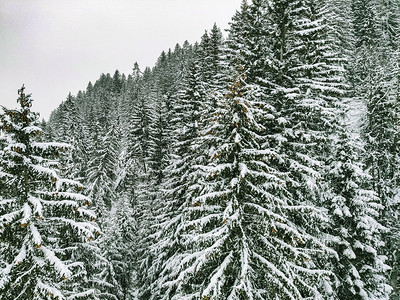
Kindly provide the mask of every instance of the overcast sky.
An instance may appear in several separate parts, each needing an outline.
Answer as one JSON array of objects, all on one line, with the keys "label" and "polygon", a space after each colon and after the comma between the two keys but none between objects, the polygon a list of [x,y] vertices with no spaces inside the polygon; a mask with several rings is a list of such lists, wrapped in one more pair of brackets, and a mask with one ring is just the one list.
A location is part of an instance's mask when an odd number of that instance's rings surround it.
[{"label": "overcast sky", "polygon": [[17,90],[24,82],[27,93],[31,93],[34,100],[33,110],[40,112],[42,117],[47,119],[50,113],[64,100],[69,92],[75,94],[80,90],[85,89],[89,81],[95,82],[101,73],[112,73],[117,69],[126,74],[130,73],[136,60],[143,70],[145,66],[153,66],[162,50],[173,49],[176,43],[182,44],[186,39],[192,43],[199,40],[205,29],[211,29],[214,22],[223,29],[228,28],[228,23],[235,12],[240,6],[241,0],[0,0],[0,104],[10,108],[17,107]]}]

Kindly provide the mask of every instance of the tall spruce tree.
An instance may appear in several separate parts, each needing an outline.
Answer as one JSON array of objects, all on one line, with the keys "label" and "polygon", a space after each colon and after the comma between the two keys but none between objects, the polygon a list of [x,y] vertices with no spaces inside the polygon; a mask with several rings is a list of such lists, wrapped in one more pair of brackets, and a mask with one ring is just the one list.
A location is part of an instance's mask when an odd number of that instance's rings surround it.
[{"label": "tall spruce tree", "polygon": [[[154,284],[156,291],[153,297],[178,299],[183,298],[259,299],[272,298],[286,298],[301,299],[308,296],[323,297],[331,291],[327,277],[330,271],[319,267],[318,253],[334,252],[321,243],[313,228],[322,220],[321,212],[311,200],[304,201],[293,188],[306,187],[304,178],[295,178],[301,168],[312,175],[317,172],[290,158],[290,153],[284,151],[285,137],[279,133],[287,121],[277,113],[278,109],[271,105],[279,102],[267,102],[266,88],[263,69],[270,61],[264,57],[271,54],[267,48],[265,23],[268,17],[266,3],[262,1],[255,1],[249,5],[244,2],[241,11],[235,16],[229,38],[226,63],[230,64],[225,73],[230,82],[228,90],[220,90],[217,109],[209,116],[211,121],[200,140],[210,144],[206,164],[198,168],[207,174],[192,187],[197,193],[189,193],[182,208],[182,213],[173,219],[178,225],[170,235],[176,240],[176,247],[164,258],[158,280]],[[299,13],[298,8],[285,1],[269,8],[292,9],[291,14]],[[281,89],[289,98],[301,89]],[[289,61],[296,59],[293,54]],[[288,173],[288,167],[294,168]]]},{"label": "tall spruce tree", "polygon": [[374,191],[369,189],[371,177],[364,173],[359,153],[363,150],[355,148],[347,133],[342,132],[335,146],[335,154],[331,159],[329,174],[330,188],[325,197],[329,204],[332,217],[332,246],[338,253],[338,261],[333,261],[333,268],[339,282],[335,292],[337,299],[387,299],[391,290],[387,278],[389,267],[385,263],[386,258],[382,253],[384,245],[382,234],[387,230],[378,221],[383,207]]},{"label": "tall spruce tree", "polygon": [[[92,201],[79,193],[83,185],[70,179],[64,179],[59,176],[57,156],[69,148],[68,144],[51,142],[47,143],[37,141],[42,131],[38,126],[38,114],[31,112],[32,100],[30,95],[26,95],[23,86],[18,92],[19,96],[18,101],[20,108],[16,110],[3,108],[4,112],[1,116],[0,130],[4,133],[1,137],[0,168],[1,179],[0,224],[0,255],[2,264],[0,274],[0,299],[45,299],[73,297],[79,297],[82,293],[69,288],[74,280],[78,279],[82,263],[73,259],[76,245],[94,239],[99,229],[94,221],[94,214],[88,207]],[[81,280],[80,284],[84,294],[88,295],[92,293],[85,282]]]},{"label": "tall spruce tree", "polygon": [[179,221],[184,208],[184,204],[188,197],[191,187],[197,180],[197,173],[193,166],[195,165],[199,155],[196,143],[199,134],[199,130],[201,114],[204,110],[205,91],[204,84],[200,78],[200,68],[196,61],[189,65],[189,69],[185,77],[174,108],[174,118],[172,120],[174,142],[172,148],[170,163],[166,171],[167,179],[161,184],[166,193],[163,196],[168,204],[159,203],[155,208],[154,218],[156,219],[156,229],[150,237],[154,245],[149,244],[151,252],[147,254],[145,260],[148,260],[151,256],[152,264],[150,265],[144,264],[147,268],[146,272],[142,269],[141,273],[147,273],[146,281],[143,282],[143,293],[142,297],[147,298],[152,292],[156,298],[158,293],[151,285],[155,280],[163,263],[170,253],[179,246],[179,242],[176,238],[174,232],[179,225]]},{"label": "tall spruce tree", "polygon": [[364,140],[366,149],[365,164],[372,177],[372,186],[384,208],[380,217],[380,222],[388,228],[388,233],[385,237],[386,249],[386,254],[389,258],[388,264],[393,267],[390,280],[393,287],[393,297],[398,298],[398,266],[399,262],[396,250],[399,244],[398,236],[392,234],[398,227],[398,221],[395,213],[398,209],[395,198],[398,188],[398,176],[396,171],[398,163],[398,135],[399,113],[398,90],[398,59],[396,49],[398,49],[398,38],[395,32],[399,25],[399,11],[398,4],[391,1],[374,1],[356,1],[353,6],[353,12],[354,18],[353,22],[355,38],[358,43],[353,55],[354,59],[352,73],[356,75],[353,78],[354,89],[364,102],[365,111],[363,128],[361,133]]},{"label": "tall spruce tree", "polygon": [[87,174],[87,180],[89,191],[89,195],[94,199],[96,212],[101,217],[106,217],[106,211],[111,209],[112,202],[116,200],[115,182],[116,182],[117,163],[119,148],[117,125],[113,124],[110,129],[104,137],[97,136],[97,141],[92,154],[93,159],[89,162],[89,166]]}]

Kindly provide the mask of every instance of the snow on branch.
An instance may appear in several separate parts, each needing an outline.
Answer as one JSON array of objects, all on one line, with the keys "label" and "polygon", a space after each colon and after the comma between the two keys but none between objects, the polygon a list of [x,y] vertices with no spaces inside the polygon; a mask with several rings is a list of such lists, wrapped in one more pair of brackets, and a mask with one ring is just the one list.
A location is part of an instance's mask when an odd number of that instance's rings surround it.
[{"label": "snow on branch", "polygon": [[14,259],[14,265],[18,265],[21,264],[26,257],[26,241],[27,243],[26,237],[20,249],[18,254]]},{"label": "snow on branch", "polygon": [[69,296],[66,298],[67,300],[84,299],[88,299],[88,297],[94,295],[95,291],[94,289],[91,289],[84,292],[78,293],[74,293],[73,295]]},{"label": "snow on branch", "polygon": [[34,207],[34,214],[36,214],[40,217],[43,217],[42,208],[41,199],[31,196],[29,196],[29,201]]},{"label": "snow on branch", "polygon": [[67,278],[71,276],[73,274],[72,273],[66,265],[55,255],[53,251],[48,248],[44,246],[43,246],[39,249],[41,249],[44,255],[44,256],[49,263],[54,266],[62,277]]},{"label": "snow on branch", "polygon": [[32,145],[33,148],[35,148],[39,149],[43,151],[51,149],[73,149],[73,146],[67,143],[51,142],[33,142]]},{"label": "snow on branch", "polygon": [[292,297],[294,300],[295,299],[303,299],[303,298],[300,292],[294,284],[292,279],[287,277],[287,276],[272,263],[270,262],[262,256],[254,252],[253,251],[253,256],[259,260],[262,264],[274,274],[274,277],[280,278],[290,289],[294,294]]},{"label": "snow on branch", "polygon": [[43,131],[40,127],[32,125],[33,126],[28,126],[21,129],[21,131],[28,134],[35,133],[42,133]]},{"label": "snow on branch", "polygon": [[36,286],[35,291],[36,294],[40,294],[40,292],[45,293],[43,294],[48,295],[52,298],[57,299],[61,299],[59,300],[65,299],[60,290],[47,284],[45,284],[39,279]]},{"label": "snow on branch", "polygon": [[42,239],[40,234],[38,230],[34,224],[30,224],[29,226],[33,239],[34,242],[37,248],[40,248],[42,244]]},{"label": "snow on branch", "polygon": [[220,292],[222,285],[224,281],[224,273],[226,269],[231,262],[233,257],[233,252],[231,251],[225,258],[224,260],[210,280],[209,284],[203,292],[201,297],[206,297],[211,294],[211,290],[212,290],[214,295],[218,295]]},{"label": "snow on branch", "polygon": [[59,179],[57,174],[53,169],[44,167],[39,165],[34,164],[30,164],[30,167],[38,173],[44,175],[51,177],[53,181],[54,180],[56,181]]},{"label": "snow on branch", "polygon": [[0,223],[7,224],[11,223],[12,222],[17,218],[18,218],[21,213],[23,210],[21,209],[16,211],[3,215],[0,216]]},{"label": "snow on branch", "polygon": [[49,218],[49,220],[58,221],[69,225],[80,233],[85,235],[87,239],[92,240],[90,239],[94,239],[94,233],[100,231],[97,225],[87,222],[77,222],[73,220],[59,217],[51,217],[53,218]]},{"label": "snow on branch", "polygon": [[206,241],[215,241],[228,233],[228,227],[226,226],[222,226],[211,231],[204,233],[198,233],[194,235],[182,235],[182,238],[185,239],[186,237],[186,241],[184,240],[180,243],[185,246],[185,245],[189,245],[193,243],[195,243],[199,244]]},{"label": "snow on branch", "polygon": [[24,226],[29,223],[30,220],[32,215],[32,211],[31,208],[28,203],[25,203],[22,210],[23,212],[23,219],[21,221],[21,226]]}]

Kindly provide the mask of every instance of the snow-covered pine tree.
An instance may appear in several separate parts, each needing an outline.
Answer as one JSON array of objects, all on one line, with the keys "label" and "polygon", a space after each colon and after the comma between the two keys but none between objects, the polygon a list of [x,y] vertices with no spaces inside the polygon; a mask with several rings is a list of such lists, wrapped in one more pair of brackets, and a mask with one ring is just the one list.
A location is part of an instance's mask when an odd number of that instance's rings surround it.
[{"label": "snow-covered pine tree", "polygon": [[[183,63],[184,76],[179,83],[180,88],[171,99],[174,104],[169,114],[170,118],[171,157],[169,165],[166,171],[167,179],[163,182],[162,189],[166,194],[160,194],[168,205],[162,205],[163,201],[159,203],[154,211],[154,223],[153,234],[149,236],[153,241],[149,244],[150,250],[145,260],[147,268],[146,272],[142,269],[140,274],[147,273],[146,284],[141,284],[142,288],[141,298],[145,299],[152,293],[150,285],[157,277],[163,262],[178,245],[178,241],[174,233],[180,221],[180,216],[184,207],[183,205],[189,196],[194,193],[199,171],[193,167],[204,159],[204,145],[197,143],[201,128],[207,121],[208,111],[215,110],[215,104],[211,103],[211,92],[207,92],[212,85],[216,89],[219,81],[216,76],[218,75],[222,35],[218,27],[214,25],[211,36],[205,33],[200,44],[195,47],[193,57],[191,57],[191,49],[186,50],[187,57],[191,59]],[[184,49],[188,48],[184,43]]]},{"label": "snow-covered pine tree", "polygon": [[[182,212],[175,217],[176,228],[170,235],[175,241],[175,247],[165,256],[158,278],[154,283],[153,295],[154,299],[190,299],[194,298],[213,299],[251,299],[284,298],[301,299],[311,295],[322,298],[324,289],[319,286],[330,282],[324,279],[329,271],[318,268],[318,253],[330,252],[317,237],[306,232],[318,223],[320,211],[311,204],[299,201],[288,189],[293,182],[286,170],[286,163],[289,159],[286,153],[281,154],[283,137],[277,134],[277,128],[282,128],[282,119],[276,116],[276,108],[265,102],[266,96],[259,84],[265,63],[262,59],[268,50],[262,47],[264,13],[265,2],[255,1],[250,5],[244,2],[241,11],[235,16],[228,41],[227,56],[231,65],[225,74],[237,74],[234,78],[230,77],[231,83],[228,90],[218,93],[218,109],[213,112],[212,119],[200,141],[210,144],[209,159],[206,165],[195,167],[208,174],[188,189],[196,189],[198,193],[190,193],[183,199]],[[306,214],[308,223],[294,217]]]},{"label": "snow-covered pine tree", "polygon": [[215,80],[217,75],[220,74],[221,69],[220,64],[222,51],[223,37],[221,30],[217,25],[216,22],[210,32],[210,37],[209,58],[210,56],[209,63],[209,70],[211,74],[212,75],[207,78],[213,82],[210,83],[218,84],[218,80]]},{"label": "snow-covered pine tree", "polygon": [[153,109],[152,117],[153,121],[150,127],[149,160],[149,168],[151,175],[152,185],[157,186],[163,182],[165,178],[165,169],[168,163],[168,158],[170,145],[168,143],[168,133],[167,116],[168,116],[165,102],[159,98]]},{"label": "snow-covered pine tree", "polygon": [[67,98],[62,107],[64,108],[62,112],[60,112],[63,116],[63,124],[60,126],[65,128],[63,131],[63,136],[59,137],[59,140],[66,142],[72,145],[73,149],[69,154],[70,154],[65,163],[67,167],[66,173],[70,174],[74,178],[78,178],[82,180],[88,167],[88,146],[86,142],[87,135],[87,129],[81,115],[75,99],[70,93]]},{"label": "snow-covered pine tree", "polygon": [[115,208],[110,215],[110,221],[107,225],[104,237],[102,240],[102,248],[104,251],[112,266],[113,275],[112,279],[115,281],[112,291],[116,298],[123,300],[130,299],[134,299],[135,289],[135,274],[134,265],[135,259],[134,255],[136,254],[133,250],[138,246],[134,244],[137,242],[136,232],[137,234],[137,224],[134,218],[135,214],[130,199],[126,197],[122,197],[114,204]]},{"label": "snow-covered pine tree", "polygon": [[[157,297],[157,292],[152,290],[151,284],[156,280],[161,267],[166,258],[171,253],[179,246],[176,237],[174,233],[179,225],[181,216],[187,196],[197,179],[196,177],[197,173],[193,167],[196,163],[196,159],[201,156],[195,144],[199,134],[199,129],[201,114],[204,110],[205,92],[204,84],[200,78],[200,69],[197,59],[190,64],[174,107],[174,117],[171,121],[174,130],[172,134],[174,142],[171,148],[172,150],[170,162],[166,171],[167,175],[166,179],[162,184],[164,192],[165,204],[163,201],[157,204],[154,210],[153,221],[156,225],[152,235],[149,236],[152,242],[149,246],[150,251],[146,253],[145,261],[151,261],[151,264],[147,263],[142,265],[147,270],[141,270],[141,274],[146,274],[141,287],[141,296],[144,300],[153,293],[153,297]],[[163,196],[160,192],[159,196]]]},{"label": "snow-covered pine tree", "polygon": [[399,176],[398,167],[400,160],[399,154],[400,114],[399,89],[398,75],[394,75],[400,71],[390,68],[393,73],[387,73],[387,69],[376,73],[383,77],[379,78],[375,77],[376,81],[371,87],[367,105],[367,112],[365,120],[365,126],[362,133],[365,140],[365,163],[372,177],[372,187],[377,194],[384,209],[381,215],[381,221],[389,230],[385,236],[386,248],[386,252],[389,257],[389,263],[393,268],[391,280],[394,289],[394,293],[399,294],[399,265],[399,259],[398,248],[400,244],[399,235],[392,233],[397,231],[399,227],[398,214],[397,212],[400,204],[397,199],[399,188]]},{"label": "snow-covered pine tree", "polygon": [[136,142],[137,126],[135,115],[141,87],[141,79],[142,73],[137,62],[135,63],[132,73],[128,77],[125,89],[120,105],[120,112],[119,117],[121,120],[120,126],[121,138],[121,150],[119,158],[119,166],[117,172],[117,176],[116,189],[120,196],[129,198],[133,201],[138,173],[137,144]]},{"label": "snow-covered pine tree", "polygon": [[338,252],[338,261],[333,261],[333,269],[339,284],[335,289],[335,299],[389,299],[391,288],[388,284],[387,276],[389,268],[385,263],[386,257],[382,255],[384,244],[382,234],[387,230],[379,222],[379,216],[383,208],[376,194],[372,189],[368,189],[371,179],[363,170],[363,166],[360,160],[362,149],[356,148],[346,132],[342,132],[334,146],[335,154],[331,159],[328,176],[330,186],[325,198],[330,208],[331,222],[332,247]]},{"label": "snow-covered pine tree", "polygon": [[112,204],[116,199],[115,187],[117,167],[118,165],[117,160],[119,156],[120,145],[119,145],[117,124],[113,123],[104,137],[100,137],[97,132],[93,151],[91,154],[92,159],[89,163],[89,167],[87,171],[87,184],[89,191],[89,196],[93,199],[96,212],[100,218],[108,215],[106,211],[111,209]]},{"label": "snow-covered pine tree", "polygon": [[[155,238],[153,234],[157,230],[161,229],[155,220],[160,218],[157,214],[160,207],[166,204],[159,200],[162,199],[163,189],[165,181],[168,175],[166,168],[168,164],[170,144],[169,143],[169,132],[167,122],[168,114],[165,103],[160,96],[154,106],[152,116],[152,122],[150,126],[150,135],[148,165],[148,170],[149,174],[143,174],[136,187],[137,193],[135,197],[135,219],[138,223],[136,234],[136,246],[134,244],[137,273],[137,284],[142,288],[142,293],[148,289],[144,286],[149,283],[149,278],[153,276],[148,269],[151,268],[152,261],[156,255],[150,249],[155,242]],[[160,248],[155,251],[159,254]]]},{"label": "snow-covered pine tree", "polygon": [[[137,223],[135,235],[135,241],[131,250],[134,254],[134,267],[137,272],[137,277],[136,279],[140,286],[142,281],[141,277],[146,277],[146,262],[150,260],[151,255],[148,248],[152,241],[149,236],[152,231],[151,227],[154,214],[155,199],[158,195],[160,186],[155,184],[155,178],[161,175],[160,180],[162,179],[162,166],[166,155],[169,147],[161,148],[166,145],[166,136],[167,128],[161,128],[160,126],[165,125],[165,119],[168,115],[161,115],[161,111],[156,116],[154,107],[158,101],[163,102],[163,98],[156,82],[155,73],[150,70],[150,68],[146,68],[138,83],[139,89],[138,88],[137,100],[133,102],[131,135],[134,141],[128,141],[131,143],[132,155],[129,155],[136,174],[134,190],[131,201],[133,205],[134,218]],[[167,56],[164,52],[159,59],[159,64],[164,64]],[[165,112],[165,107],[158,107]],[[158,139],[153,134],[159,133]],[[158,125],[155,123],[162,121]]]},{"label": "snow-covered pine tree", "polygon": [[366,140],[366,149],[367,151],[366,162],[374,179],[373,184],[374,189],[382,200],[384,206],[388,200],[393,197],[393,191],[396,179],[398,156],[397,152],[398,148],[397,142],[399,139],[399,121],[400,105],[398,97],[397,82],[397,78],[392,76],[395,74],[386,75],[383,70],[379,73],[384,78],[379,78],[374,85],[374,90],[371,91],[367,104],[367,110],[366,123],[363,131],[363,135]]},{"label": "snow-covered pine tree", "polygon": [[84,266],[81,262],[74,260],[74,252],[77,246],[95,238],[100,229],[94,221],[95,215],[88,207],[92,201],[80,193],[83,186],[76,181],[61,178],[57,172],[58,164],[57,156],[69,148],[69,144],[50,142],[37,142],[41,130],[38,126],[38,114],[31,112],[32,100],[21,87],[18,102],[21,107],[17,110],[3,109],[0,126],[2,150],[0,154],[1,193],[0,212],[0,255],[2,264],[0,271],[0,299],[63,299],[93,293],[84,281],[80,282],[81,290],[68,289],[78,279]]},{"label": "snow-covered pine tree", "polygon": [[134,154],[140,164],[139,166],[146,174],[148,171],[148,165],[150,136],[151,114],[151,108],[154,102],[155,94],[153,79],[150,68],[146,68],[141,79],[139,91],[136,102],[134,97],[132,100],[134,107],[131,118],[132,118],[133,124],[134,144],[135,153]]},{"label": "snow-covered pine tree", "polygon": [[123,92],[124,82],[124,76],[118,71],[120,70],[116,70],[112,78],[113,79],[112,83],[112,87],[111,89],[114,94],[115,97],[117,97]]},{"label": "snow-covered pine tree", "polygon": [[[249,85],[245,85],[245,74],[240,74],[230,88],[216,113],[216,120],[209,130],[209,134],[218,140],[216,146],[210,154],[210,163],[204,167],[208,174],[208,178],[203,178],[203,189],[198,197],[188,198],[175,235],[179,242],[178,247],[164,263],[163,268],[155,285],[163,287],[156,296],[161,299],[203,298],[240,299],[263,299],[271,297],[303,299],[308,293],[318,295],[317,285],[326,272],[322,270],[310,270],[312,253],[320,246],[318,240],[301,231],[288,217],[296,207],[290,205],[285,185],[286,175],[279,170],[280,155],[272,149],[262,150],[261,146],[265,140],[263,135],[264,127],[259,123],[272,115],[262,110],[264,104],[256,99],[257,92]],[[309,206],[306,210],[312,218],[314,209]],[[286,250],[299,259],[290,259],[291,255],[285,255]],[[313,243],[317,244],[316,249],[309,248]],[[299,276],[297,272],[310,274]]]},{"label": "snow-covered pine tree", "polygon": [[223,51],[223,39],[221,31],[215,23],[209,35],[207,31],[202,37],[202,39],[195,54],[194,62],[197,66],[198,85],[203,87],[201,88],[208,92],[203,95],[204,98],[203,105],[204,106],[200,123],[205,123],[199,126],[207,125],[208,117],[212,115],[216,108],[216,100],[221,84],[224,80],[221,76],[223,75],[222,71],[223,67],[222,59]]},{"label": "snow-covered pine tree", "polygon": [[364,111],[363,126],[361,134],[364,140],[366,152],[365,164],[372,177],[372,187],[377,194],[384,209],[381,214],[380,222],[388,228],[388,233],[385,237],[385,251],[389,259],[388,264],[393,267],[390,281],[393,287],[393,297],[398,297],[399,291],[398,279],[399,269],[399,259],[396,251],[399,246],[399,237],[392,234],[399,225],[396,213],[399,203],[395,203],[395,198],[398,188],[398,178],[397,167],[399,159],[398,143],[399,121],[398,76],[399,72],[398,57],[398,38],[397,34],[399,23],[399,7],[397,1],[356,1],[353,6],[353,12],[354,18],[353,22],[355,37],[359,41],[353,55],[354,59],[352,69],[354,89],[364,103]]}]

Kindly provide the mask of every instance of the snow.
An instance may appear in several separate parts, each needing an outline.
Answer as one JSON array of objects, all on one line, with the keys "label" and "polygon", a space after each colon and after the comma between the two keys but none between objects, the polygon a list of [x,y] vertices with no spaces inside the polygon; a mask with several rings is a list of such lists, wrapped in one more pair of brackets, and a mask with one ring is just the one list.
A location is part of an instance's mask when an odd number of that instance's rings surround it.
[{"label": "snow", "polygon": [[343,255],[344,255],[348,258],[351,259],[355,259],[356,257],[355,253],[351,250],[353,249],[348,248],[344,250]]},{"label": "snow", "polygon": [[231,251],[225,258],[222,263],[217,270],[210,280],[210,281],[207,286],[204,290],[202,294],[202,297],[206,297],[210,295],[212,290],[214,295],[218,295],[222,286],[224,279],[223,281],[224,276],[223,275],[226,269],[231,262],[233,257],[233,252]]},{"label": "snow", "polygon": [[19,251],[18,255],[16,256],[14,260],[14,264],[18,265],[19,264],[23,262],[23,261],[26,257],[26,239],[25,239],[20,250]]},{"label": "snow", "polygon": [[30,126],[22,128],[22,131],[28,134],[31,134],[33,132],[38,132],[42,133],[42,129],[40,127],[36,126]]},{"label": "snow", "polygon": [[28,224],[30,220],[32,215],[32,211],[30,205],[27,203],[26,202],[23,206],[22,210],[23,214],[23,219],[21,221],[21,226]]},{"label": "snow", "polygon": [[21,212],[23,212],[22,208],[21,210],[14,211],[10,213],[5,214],[0,216],[0,222],[6,224],[8,224],[12,222],[20,216]]},{"label": "snow", "polygon": [[49,176],[51,178],[55,178],[53,179],[57,180],[59,179],[57,174],[53,169],[44,167],[39,165],[34,164],[30,164],[30,167],[40,174]]},{"label": "snow", "polygon": [[32,236],[33,241],[36,247],[40,247],[42,244],[42,239],[40,234],[38,230],[35,225],[31,223],[29,226]]},{"label": "snow", "polygon": [[70,226],[75,229],[82,235],[86,236],[89,240],[95,238],[94,234],[97,232],[100,232],[100,230],[96,224],[94,223],[82,222],[74,221],[74,220],[61,217],[49,217],[46,219],[53,221],[58,221],[65,224]]},{"label": "snow", "polygon": [[43,246],[39,248],[43,253],[46,260],[58,270],[59,274],[63,277],[67,278],[73,275],[72,274],[72,273],[64,263],[55,255],[53,251],[48,248],[44,246]]},{"label": "snow", "polygon": [[340,208],[336,208],[333,212],[333,214],[337,215],[341,217],[343,216],[342,210]]},{"label": "snow", "polygon": [[71,145],[67,143],[53,142],[33,142],[32,145],[33,148],[37,148],[43,151],[54,148],[61,149],[73,149],[72,145]]},{"label": "snow", "polygon": [[42,208],[41,199],[34,197],[30,195],[28,200],[34,207],[34,214],[36,214],[40,217],[44,217],[43,216]]},{"label": "snow", "polygon": [[65,299],[62,293],[56,288],[44,283],[39,279],[37,283],[37,286],[35,291],[37,295],[38,293],[39,295],[39,291],[43,292],[46,296],[49,295],[53,298],[58,299]]},{"label": "snow", "polygon": [[66,298],[67,300],[84,299],[89,297],[96,293],[94,289],[91,289],[84,292],[74,293],[73,295],[69,296]]}]

